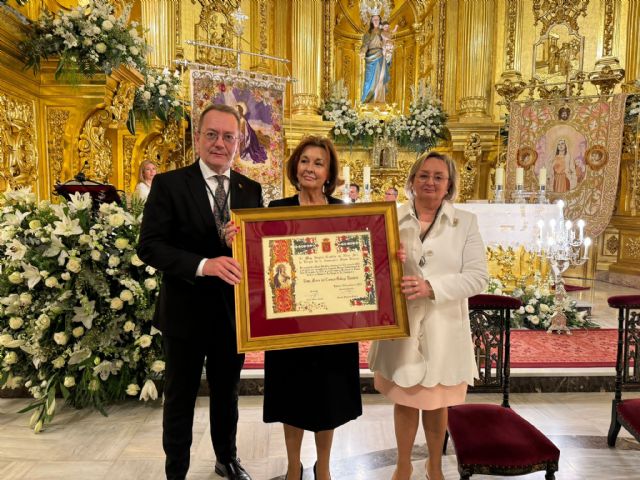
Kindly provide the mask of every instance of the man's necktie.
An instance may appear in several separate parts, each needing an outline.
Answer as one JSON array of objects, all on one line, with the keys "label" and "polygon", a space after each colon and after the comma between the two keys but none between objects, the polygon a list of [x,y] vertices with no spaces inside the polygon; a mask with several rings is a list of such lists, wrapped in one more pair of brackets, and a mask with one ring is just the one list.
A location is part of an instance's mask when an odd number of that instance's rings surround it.
[{"label": "man's necktie", "polygon": [[217,185],[214,196],[214,215],[217,229],[222,243],[225,244],[224,237],[224,227],[230,218],[227,199],[228,197],[227,193],[225,192],[224,183],[227,177],[223,175],[216,175]]}]

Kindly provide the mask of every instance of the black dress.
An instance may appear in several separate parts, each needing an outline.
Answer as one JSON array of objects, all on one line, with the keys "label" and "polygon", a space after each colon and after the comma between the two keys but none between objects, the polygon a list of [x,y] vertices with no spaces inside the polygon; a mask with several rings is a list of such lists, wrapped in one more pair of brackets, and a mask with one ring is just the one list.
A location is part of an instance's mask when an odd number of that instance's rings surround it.
[{"label": "black dress", "polygon": [[[333,429],[361,415],[362,411],[359,380],[359,351],[357,343],[289,349],[265,352],[265,370],[263,420],[268,423],[279,422],[314,432]],[[268,207],[289,206],[299,206],[298,195],[280,200],[272,201]],[[340,200],[329,197],[329,204],[341,204]]]}]

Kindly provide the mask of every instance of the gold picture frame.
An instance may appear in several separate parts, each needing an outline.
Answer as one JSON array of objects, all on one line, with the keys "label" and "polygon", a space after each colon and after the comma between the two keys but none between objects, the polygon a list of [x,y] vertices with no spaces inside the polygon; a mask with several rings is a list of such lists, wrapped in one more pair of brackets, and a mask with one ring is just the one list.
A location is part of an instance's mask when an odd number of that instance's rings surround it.
[{"label": "gold picture frame", "polygon": [[[232,220],[239,229],[233,245],[233,257],[241,264],[242,276],[240,284],[235,287],[236,323],[238,352],[260,351],[405,337],[409,335],[406,301],[400,290],[402,267],[396,255],[400,246],[396,208],[390,201],[358,204],[245,209],[232,211]],[[321,307],[317,310],[295,310],[297,292],[303,291],[302,285],[295,287],[301,276],[291,269],[280,269],[282,258],[275,258],[271,242],[284,240],[287,246],[280,255],[289,255],[293,250],[300,251],[301,237],[309,244],[310,254],[319,254],[327,249],[327,239],[367,238],[353,251],[372,263],[365,265],[365,282],[367,299],[375,299],[375,309],[363,310],[356,299],[351,299],[354,310],[326,312]],[[290,316],[267,318],[272,304],[285,307]],[[289,278],[283,285],[285,289],[274,289],[274,267]],[[328,266],[325,277],[333,271]],[[323,259],[315,264],[324,267]]]}]

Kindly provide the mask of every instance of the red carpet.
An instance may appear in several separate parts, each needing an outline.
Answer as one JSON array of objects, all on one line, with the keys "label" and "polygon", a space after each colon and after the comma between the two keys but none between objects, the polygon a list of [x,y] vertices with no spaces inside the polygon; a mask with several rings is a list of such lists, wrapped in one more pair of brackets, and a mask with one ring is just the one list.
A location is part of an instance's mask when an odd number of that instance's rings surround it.
[{"label": "red carpet", "polygon": [[[511,336],[511,368],[534,368],[611,367],[615,366],[617,339],[617,329],[591,329],[589,330],[572,330],[572,335],[566,335],[548,334],[544,331],[528,330],[513,330]],[[263,352],[253,352],[246,355],[245,364],[245,369],[263,369]],[[361,368],[368,368],[367,357],[369,346],[368,342],[361,342],[360,347],[360,358]]]}]

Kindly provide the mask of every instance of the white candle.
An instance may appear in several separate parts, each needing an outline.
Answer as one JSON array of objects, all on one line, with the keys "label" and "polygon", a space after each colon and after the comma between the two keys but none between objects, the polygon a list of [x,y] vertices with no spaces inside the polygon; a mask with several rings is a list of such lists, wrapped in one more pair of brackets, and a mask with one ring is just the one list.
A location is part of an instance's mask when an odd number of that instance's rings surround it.
[{"label": "white candle", "polygon": [[350,184],[350,167],[348,166],[344,166],[343,169],[343,177],[345,184],[345,185],[349,186]]},{"label": "white candle", "polygon": [[503,186],[504,182],[504,168],[502,167],[497,167],[495,173],[495,185],[498,186]]},{"label": "white candle", "polygon": [[556,223],[555,219],[551,219],[549,222],[550,230],[550,235],[554,240],[555,238],[555,231]]},{"label": "white candle", "polygon": [[589,247],[591,244],[591,239],[588,237],[584,239],[584,253],[583,258],[588,258],[588,253]]},{"label": "white candle", "polygon": [[540,220],[538,220],[537,224],[539,231],[539,242],[542,243],[543,239],[544,222],[541,218]]},{"label": "white candle", "polygon": [[524,173],[524,171],[522,167],[518,167],[516,170],[516,185],[519,186],[523,185]]},{"label": "white candle", "polygon": [[546,186],[547,175],[547,171],[545,167],[544,167],[540,169],[539,174],[539,186]]},{"label": "white candle", "polygon": [[579,241],[582,241],[584,237],[584,228],[585,224],[584,220],[580,219],[577,221],[577,225],[579,230]]},{"label": "white candle", "polygon": [[369,166],[365,166],[363,169],[363,182],[364,190],[367,191],[370,189],[370,184],[371,170]]}]

